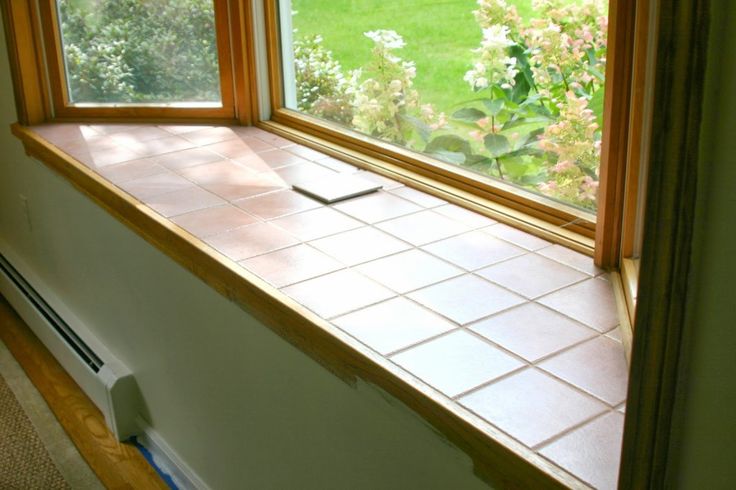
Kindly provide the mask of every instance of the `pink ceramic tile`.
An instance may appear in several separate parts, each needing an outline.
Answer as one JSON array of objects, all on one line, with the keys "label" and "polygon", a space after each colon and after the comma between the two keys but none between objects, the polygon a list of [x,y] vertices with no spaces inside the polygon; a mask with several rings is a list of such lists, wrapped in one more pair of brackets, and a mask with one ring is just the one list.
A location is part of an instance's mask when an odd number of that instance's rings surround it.
[{"label": "pink ceramic tile", "polygon": [[538,253],[586,273],[590,275],[600,275],[603,271],[594,265],[592,258],[567,248],[560,245],[552,245],[552,246],[539,250]]},{"label": "pink ceramic tile", "polygon": [[231,205],[207,208],[183,214],[172,218],[172,221],[199,238],[210,236],[227,231],[256,222],[258,219]]},{"label": "pink ceramic tile", "polygon": [[598,337],[559,354],[539,364],[541,368],[599,398],[613,407],[625,401],[628,378],[628,369],[622,344],[602,336]]},{"label": "pink ceramic tile", "polygon": [[335,271],[345,266],[324,254],[307,245],[301,244],[252,258],[241,262],[243,266],[276,287],[282,287]]},{"label": "pink ceramic tile", "polygon": [[289,147],[295,144],[294,142],[273,133],[272,133],[266,131],[260,130],[251,135],[266,142],[276,147],[281,148]]},{"label": "pink ceramic tile", "polygon": [[323,156],[316,160],[315,162],[331,170],[342,173],[346,173],[350,174],[358,172],[358,168],[341,160],[331,157],[322,155]]},{"label": "pink ceramic tile", "polygon": [[155,196],[145,201],[147,205],[165,217],[169,217],[209,207],[225,204],[224,200],[198,187],[189,187],[184,189],[168,193]]},{"label": "pink ceramic tile", "polygon": [[169,171],[167,171],[124,182],[118,185],[125,191],[139,199],[144,201],[154,196],[193,187],[195,186],[192,182],[180,176]]},{"label": "pink ceramic tile", "polygon": [[355,218],[368,223],[374,223],[409,214],[413,212],[419,211],[423,209],[415,204],[385,192],[377,192],[366,196],[347,200],[334,205],[335,208]]},{"label": "pink ceramic tile", "polygon": [[356,176],[375,182],[382,185],[383,190],[392,190],[403,186],[403,184],[397,181],[369,171],[362,170],[358,172],[357,171]]},{"label": "pink ceramic tile", "polygon": [[287,187],[302,182],[310,180],[328,178],[336,173],[315,163],[307,162],[276,168],[274,173],[283,183]]},{"label": "pink ceramic tile", "polygon": [[324,207],[276,219],[270,222],[294,235],[304,241],[312,240],[356,228],[361,227],[361,223],[338,212],[326,207]]},{"label": "pink ceramic tile", "polygon": [[615,490],[618,486],[618,480],[622,443],[624,416],[619,413],[613,412],[604,415],[566,435],[541,449],[541,454],[595,488],[601,490]]},{"label": "pink ceramic tile", "polygon": [[447,395],[453,397],[508,373],[523,366],[523,363],[495,347],[467,332],[460,330],[411,348],[391,357],[392,361]]},{"label": "pink ceramic tile", "polygon": [[467,226],[431,211],[423,211],[380,223],[375,226],[391,234],[416,246],[422,245],[456,235],[468,230]]},{"label": "pink ceramic tile", "polygon": [[117,132],[110,135],[112,139],[124,145],[134,145],[138,143],[156,139],[171,137],[170,133],[160,128],[148,126],[136,127],[138,128]]},{"label": "pink ceramic tile", "polygon": [[355,272],[350,270],[343,270],[286,287],[282,291],[300,303],[324,318],[331,318],[388,299],[394,295],[391,291]]},{"label": "pink ceramic tile", "polygon": [[411,246],[385,233],[370,227],[362,227],[310,242],[310,244],[347,265],[354,265],[372,260],[406,250]]},{"label": "pink ceramic tile", "polygon": [[[201,147],[201,148],[223,156],[227,158],[233,159],[250,157],[256,154],[256,150],[240,139],[231,139],[204,146]],[[260,140],[255,140],[261,143]]]},{"label": "pink ceramic tile", "polygon": [[580,324],[551,310],[534,303],[527,303],[511,309],[474,324],[469,328],[507,350],[512,352],[530,362],[534,362],[540,359],[584,340],[589,339],[597,335],[595,331]]},{"label": "pink ceramic tile", "polygon": [[365,344],[384,355],[453,329],[457,326],[402,297],[398,297],[338,318],[334,320],[335,324]]},{"label": "pink ceramic tile", "polygon": [[147,157],[180,151],[194,147],[193,143],[178,136],[169,136],[165,138],[155,139],[131,144],[130,147],[143,156],[147,156]]},{"label": "pink ceramic tile", "polygon": [[617,342],[622,343],[621,327],[619,324],[619,326],[610,331],[606,334],[607,337]]},{"label": "pink ceramic tile", "polygon": [[112,182],[117,184],[131,180],[167,172],[165,168],[157,164],[156,160],[150,159],[140,159],[107,166],[98,168],[97,172]]},{"label": "pink ceramic tile", "polygon": [[421,191],[405,186],[392,190],[391,193],[415,203],[425,208],[434,208],[446,204],[446,201],[443,200]]},{"label": "pink ceramic tile", "polygon": [[193,148],[156,156],[154,158],[156,162],[165,167],[172,170],[178,170],[203,164],[216,162],[223,160],[222,156],[207,150],[198,148]]},{"label": "pink ceramic tile", "polygon": [[497,221],[481,214],[474,212],[454,204],[447,204],[433,209],[436,212],[462,223],[472,228],[479,228],[497,223],[495,222]]},{"label": "pink ceramic tile", "polygon": [[459,402],[508,434],[530,447],[537,446],[558,434],[599,414],[603,413],[607,408],[604,404],[533,368],[528,368],[503,379],[461,398]]},{"label": "pink ceramic tile", "polygon": [[78,147],[67,151],[71,156],[93,169],[106,166],[140,159],[143,155],[132,150],[120,147],[101,148],[92,150],[84,147]]},{"label": "pink ceramic tile", "polygon": [[137,128],[144,127],[144,125],[140,124],[96,124],[88,126],[97,132],[110,135],[115,133],[133,130]]},{"label": "pink ceramic tile", "polygon": [[583,282],[565,288],[539,299],[539,302],[587,325],[603,333],[607,332],[618,325],[618,313],[612,289],[609,283],[596,279],[589,279]]},{"label": "pink ceramic tile", "polygon": [[323,153],[302,145],[296,144],[287,148],[287,151],[307,160],[312,161],[316,161],[322,159],[326,157]]},{"label": "pink ceramic tile", "polygon": [[291,190],[281,190],[283,191],[274,192],[245,199],[237,200],[233,204],[248,212],[265,220],[271,219],[321,207],[321,204],[316,201]]},{"label": "pink ceramic tile", "polygon": [[537,250],[552,245],[547,241],[513,227],[500,223],[484,229],[483,231],[492,235],[529,250]]},{"label": "pink ceramic tile", "polygon": [[208,128],[190,132],[187,132],[181,135],[183,137],[199,146],[204,146],[230,139],[234,139],[239,136],[234,132],[233,128],[225,127],[208,127]]},{"label": "pink ceramic tile", "polygon": [[203,126],[191,125],[159,125],[158,127],[172,134],[179,135],[186,133],[190,133],[196,131],[206,130],[211,128],[211,126],[201,125]]},{"label": "pink ceramic tile", "polygon": [[463,274],[463,270],[434,257],[418,249],[414,249],[357,266],[357,270],[380,283],[399,293],[404,293]]},{"label": "pink ceramic tile", "polygon": [[217,250],[233,260],[238,261],[294,245],[299,242],[296,238],[268,223],[256,223],[206,238],[205,241]]},{"label": "pink ceramic tile", "polygon": [[247,136],[240,135],[240,139],[251,149],[256,152],[268,151],[276,148],[274,146],[262,140],[252,136]]},{"label": "pink ceramic tile", "polygon": [[466,324],[522,303],[525,299],[475,276],[467,274],[414,292],[408,295],[412,299],[460,324]]},{"label": "pink ceramic tile", "polygon": [[56,146],[66,143],[76,144],[85,140],[90,137],[98,137],[102,134],[89,126],[72,123],[55,123],[51,124],[45,124],[34,126],[32,130]]},{"label": "pink ceramic tile", "polygon": [[473,270],[523,254],[525,251],[506,242],[495,238],[479,231],[473,231],[424,246],[423,249],[439,257],[469,270]]},{"label": "pink ceramic tile", "polygon": [[478,274],[494,282],[530,298],[534,298],[551,292],[589,277],[585,274],[555,261],[535,254],[529,253],[481,270]]},{"label": "pink ceramic tile", "polygon": [[181,175],[210,191],[228,200],[235,200],[267,193],[283,189],[283,185],[277,180],[268,176],[257,174],[248,169],[243,167],[232,161],[221,161],[180,170]]},{"label": "pink ceramic tile", "polygon": [[308,161],[284,150],[278,149],[273,149],[275,150],[264,151],[257,154],[257,157],[269,166],[274,169],[281,167],[302,163],[309,163]]}]

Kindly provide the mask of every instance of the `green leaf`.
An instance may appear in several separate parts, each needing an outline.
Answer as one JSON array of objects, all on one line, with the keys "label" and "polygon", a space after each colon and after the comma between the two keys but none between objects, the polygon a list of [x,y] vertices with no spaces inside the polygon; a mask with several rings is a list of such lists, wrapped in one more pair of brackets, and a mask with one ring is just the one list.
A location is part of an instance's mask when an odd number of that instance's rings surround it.
[{"label": "green leaf", "polygon": [[480,110],[475,108],[464,108],[455,112],[452,116],[453,118],[474,123],[474,122],[487,116],[487,114]]},{"label": "green leaf", "polygon": [[491,154],[492,157],[495,158],[503,155],[509,151],[510,147],[509,141],[505,136],[498,134],[487,134],[484,139],[484,144]]},{"label": "green leaf", "polygon": [[504,108],[506,102],[502,99],[497,99],[491,100],[486,99],[483,102],[485,106],[489,111],[491,116],[497,116]]},{"label": "green leaf", "polygon": [[595,92],[589,102],[588,107],[593,111],[596,116],[597,122],[600,128],[602,128],[603,122],[604,95],[605,90],[601,89]]},{"label": "green leaf", "polygon": [[442,135],[429,142],[425,149],[426,153],[434,154],[447,153],[458,153],[463,155],[466,157],[471,154],[471,150],[469,142],[459,136],[453,135]]},{"label": "green leaf", "polygon": [[436,150],[438,151],[428,152],[427,154],[445,162],[454,164],[459,165],[466,163],[466,157],[464,153],[453,152],[441,150]]}]

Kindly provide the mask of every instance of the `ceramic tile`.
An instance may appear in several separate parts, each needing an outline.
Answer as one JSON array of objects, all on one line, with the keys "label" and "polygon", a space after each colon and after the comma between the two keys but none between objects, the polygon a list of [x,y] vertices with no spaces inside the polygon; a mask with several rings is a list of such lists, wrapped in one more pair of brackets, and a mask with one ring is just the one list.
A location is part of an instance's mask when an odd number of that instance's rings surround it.
[{"label": "ceramic tile", "polygon": [[207,128],[181,134],[182,137],[200,146],[208,145],[230,139],[234,139],[238,137],[232,128],[226,127],[207,127]]},{"label": "ceramic tile", "polygon": [[620,343],[605,337],[597,337],[540,363],[539,367],[597,397],[603,400],[611,406],[615,406],[625,401],[628,378],[628,368],[623,349]]},{"label": "ceramic tile", "polygon": [[123,145],[135,145],[136,143],[169,137],[172,135],[165,130],[149,126],[143,126],[111,134],[111,138]]},{"label": "ceramic tile", "polygon": [[290,186],[302,182],[312,180],[319,180],[331,177],[335,172],[314,163],[308,162],[277,168],[274,172],[279,179],[282,180],[285,186]]},{"label": "ceramic tile", "polygon": [[299,238],[303,241],[315,240],[315,239],[360,227],[361,223],[340,213],[329,208],[324,207],[296,214],[275,219],[271,222]]},{"label": "ceramic tile", "polygon": [[265,220],[271,219],[321,207],[321,204],[316,201],[291,190],[284,190],[235,201],[232,203],[246,211]]},{"label": "ceramic tile", "polygon": [[496,223],[496,220],[453,204],[448,204],[432,209],[436,212],[466,225],[472,228],[479,228]]},{"label": "ceramic tile", "polygon": [[369,194],[377,190],[377,184],[367,180],[358,178],[350,174],[333,172],[332,174],[318,178],[302,181],[294,185],[294,189],[318,200],[325,203],[333,203],[350,199],[366,194]]},{"label": "ceramic tile", "polygon": [[323,156],[314,162],[329,169],[341,173],[346,173],[350,174],[358,172],[358,168],[341,160],[331,157],[327,156]]},{"label": "ceramic tile", "polygon": [[215,195],[197,187],[189,187],[184,189],[168,193],[155,196],[145,201],[147,205],[163,216],[168,217],[182,214],[204,208],[225,204],[225,201]]},{"label": "ceramic tile", "polygon": [[540,359],[577,343],[598,335],[595,331],[536,303],[526,303],[474,324],[470,328],[498,345],[530,362],[535,362]]},{"label": "ceramic tile", "polygon": [[456,326],[426,309],[402,297],[398,297],[338,318],[334,320],[335,324],[351,335],[378,352],[385,355],[455,328]]},{"label": "ceramic tile", "polygon": [[220,234],[209,237],[204,240],[213,247],[233,260],[239,261],[297,244],[299,240],[280,229],[267,223],[256,223]]},{"label": "ceramic tile", "polygon": [[179,135],[186,133],[190,133],[196,131],[206,130],[212,127],[208,125],[174,125],[159,125],[158,127],[172,134]]},{"label": "ceramic tile", "polygon": [[485,232],[514,244],[529,250],[538,250],[542,248],[548,247],[551,243],[533,235],[507,225],[505,224],[499,223],[482,230]]},{"label": "ceramic tile", "polygon": [[563,287],[585,279],[587,275],[553,260],[531,253],[480,270],[478,274],[494,282],[512,290],[529,298],[534,298],[546,294]]},{"label": "ceramic tile", "polygon": [[196,186],[188,180],[167,170],[166,172],[159,173],[124,182],[118,185],[124,190],[135,197],[144,201],[154,196],[188,188],[192,188]]},{"label": "ceramic tile", "polygon": [[268,151],[276,148],[274,146],[258,138],[251,136],[244,136],[240,135],[240,139],[251,149],[256,152]]},{"label": "ceramic tile", "polygon": [[274,169],[285,166],[303,163],[309,163],[308,161],[284,150],[278,149],[266,151],[257,154],[258,158],[259,158],[270,167]]},{"label": "ceramic tile", "polygon": [[96,124],[88,126],[99,133],[110,135],[118,132],[129,131],[138,128],[145,127],[141,124]]},{"label": "ceramic tile", "polygon": [[204,188],[228,200],[235,200],[283,189],[283,185],[276,179],[254,173],[232,161],[221,161],[180,170],[181,175],[195,182]]},{"label": "ceramic tile", "polygon": [[523,254],[525,251],[506,242],[495,238],[479,231],[473,231],[424,246],[423,249],[443,259],[470,270],[474,270],[492,264]]},{"label": "ceramic tile", "polygon": [[[231,139],[200,147],[200,148],[220,155],[226,158],[234,159],[250,157],[256,154],[256,150],[241,139]],[[261,145],[265,144],[259,140],[255,140]]]},{"label": "ceramic tile", "polygon": [[114,147],[94,149],[84,147],[72,149],[67,151],[68,154],[93,169],[106,166],[140,159],[144,156],[130,149]]},{"label": "ceramic tile", "polygon": [[324,318],[331,318],[390,298],[395,295],[387,289],[351,270],[342,270],[323,276],[305,281],[282,289],[286,294]]},{"label": "ceramic tile", "polygon": [[385,233],[370,227],[362,227],[310,242],[310,244],[347,265],[351,266],[403,251],[411,247],[409,245]]},{"label": "ceramic tile", "polygon": [[296,144],[292,141],[270,132],[260,130],[252,134],[252,135],[272,145],[279,148],[283,148],[290,147]]},{"label": "ceramic tile", "polygon": [[323,153],[302,145],[296,144],[287,148],[287,151],[307,160],[312,161],[316,161],[322,159],[326,157]]},{"label": "ceramic tile", "polygon": [[521,367],[523,363],[484,341],[464,331],[460,330],[411,348],[391,357],[392,361],[450,397],[456,396],[482,384],[490,381]]},{"label": "ceramic tile", "polygon": [[606,334],[607,337],[617,342],[622,343],[621,326],[617,326]]},{"label": "ceramic tile", "polygon": [[523,298],[475,276],[468,274],[410,293],[409,297],[448,318],[460,324],[466,324],[519,304],[524,302]]},{"label": "ceramic tile", "polygon": [[130,145],[131,148],[141,155],[148,157],[176,152],[194,147],[193,143],[185,139],[178,136],[167,136],[169,137],[139,142]]},{"label": "ceramic tile", "polygon": [[56,146],[62,145],[65,143],[77,143],[82,142],[91,137],[98,137],[103,134],[89,126],[65,123],[54,123],[50,124],[45,124],[34,126],[33,130]]},{"label": "ceramic tile", "polygon": [[552,245],[552,246],[539,250],[538,253],[574,268],[592,276],[601,274],[603,271],[594,265],[592,258],[588,256],[559,245]]},{"label": "ceramic tile", "polygon": [[179,170],[185,168],[223,160],[222,156],[207,150],[198,148],[193,148],[156,156],[155,158],[156,162],[165,167],[172,170]]},{"label": "ceramic tile", "polygon": [[391,193],[398,196],[415,203],[425,208],[434,208],[446,204],[446,201],[443,200],[421,191],[408,187],[404,186],[392,190]]},{"label": "ceramic tile", "polygon": [[615,412],[606,414],[564,436],[558,440],[541,449],[541,454],[555,463],[574,474],[595,488],[601,490],[615,490],[618,486],[618,472],[620,464],[623,432],[624,415]]},{"label": "ceramic tile", "polygon": [[461,398],[459,402],[499,428],[528,446],[533,447],[548,440],[554,436],[605,411],[606,405],[533,368],[529,368],[514,374]]},{"label": "ceramic tile", "polygon": [[589,279],[583,282],[570,286],[539,299],[539,302],[583,323],[603,333],[607,332],[618,325],[618,314],[612,289],[609,283],[595,279]]},{"label": "ceramic tile", "polygon": [[227,231],[256,222],[258,219],[231,205],[207,208],[183,214],[172,218],[172,221],[199,238],[206,237]]},{"label": "ceramic tile", "polygon": [[112,182],[116,184],[157,174],[168,172],[165,168],[157,164],[156,160],[150,159],[140,159],[107,166],[97,169],[98,173]]},{"label": "ceramic tile", "polygon": [[403,186],[404,184],[394,180],[372,172],[364,170],[362,170],[358,172],[357,171],[356,176],[366,179],[381,185],[383,190],[392,190]]},{"label": "ceramic tile", "polygon": [[376,225],[379,228],[391,234],[416,246],[420,246],[432,242],[456,235],[468,230],[468,227],[455,221],[430,211],[424,211],[383,222]]},{"label": "ceramic tile", "polygon": [[404,293],[436,283],[464,273],[462,269],[458,268],[417,249],[407,251],[357,266],[357,270],[380,283],[399,293]]},{"label": "ceramic tile", "polygon": [[374,223],[394,218],[422,210],[422,208],[410,202],[385,192],[377,192],[366,196],[352,199],[335,204],[333,207],[355,218],[368,223]]},{"label": "ceramic tile", "polygon": [[330,257],[307,245],[302,244],[261,255],[239,263],[246,268],[271,284],[279,288],[338,270],[345,267]]}]

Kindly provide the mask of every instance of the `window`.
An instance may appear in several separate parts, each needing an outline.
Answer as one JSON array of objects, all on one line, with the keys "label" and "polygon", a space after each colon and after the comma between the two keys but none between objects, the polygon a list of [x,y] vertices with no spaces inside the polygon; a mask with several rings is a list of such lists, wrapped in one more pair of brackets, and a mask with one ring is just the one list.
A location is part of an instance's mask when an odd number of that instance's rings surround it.
[{"label": "window", "polygon": [[228,23],[227,1],[219,0],[58,0],[41,2],[41,10],[54,114],[58,117],[190,117],[235,118],[234,84]]}]

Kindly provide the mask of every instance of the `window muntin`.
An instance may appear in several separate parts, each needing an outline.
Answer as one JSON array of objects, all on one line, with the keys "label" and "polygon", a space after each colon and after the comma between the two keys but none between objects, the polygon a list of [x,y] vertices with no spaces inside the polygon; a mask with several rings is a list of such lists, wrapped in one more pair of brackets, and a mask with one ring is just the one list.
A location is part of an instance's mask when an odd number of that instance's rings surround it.
[{"label": "window muntin", "polygon": [[327,127],[338,126],[433,158],[437,168],[453,167],[481,184],[512,186],[536,202],[539,195],[589,213],[595,210],[600,154],[606,43],[607,4],[598,0],[550,0],[530,3],[495,0],[481,0],[472,13],[473,5],[416,1],[351,3],[345,6],[320,0],[281,0],[279,7],[284,108],[318,118]]}]

